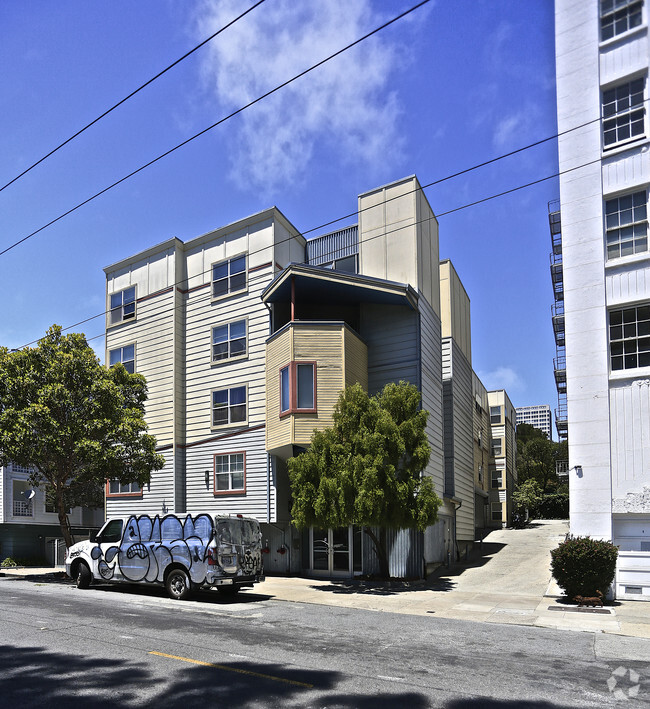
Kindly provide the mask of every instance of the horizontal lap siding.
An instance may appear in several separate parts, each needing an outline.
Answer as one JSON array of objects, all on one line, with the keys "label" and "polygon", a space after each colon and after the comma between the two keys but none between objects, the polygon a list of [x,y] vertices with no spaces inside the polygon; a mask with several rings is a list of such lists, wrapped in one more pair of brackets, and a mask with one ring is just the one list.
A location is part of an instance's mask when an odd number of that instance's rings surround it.
[{"label": "horizontal lap siding", "polygon": [[366,392],[368,388],[368,350],[366,345],[348,329],[344,328],[345,386],[359,383]]},{"label": "horizontal lap siding", "polygon": [[442,498],[444,487],[443,413],[441,328],[440,320],[429,303],[424,298],[420,298],[419,303],[420,315],[422,407],[429,412],[426,429],[431,451],[429,463],[425,472],[432,477],[438,495]]},{"label": "horizontal lap siding", "polygon": [[[267,494],[268,490],[267,457],[264,444],[264,428],[243,432],[229,437],[199,445],[189,447],[185,450],[187,503],[188,509],[203,509],[220,513],[241,514],[254,517],[260,521],[267,521]],[[237,493],[215,496],[213,492],[214,486],[214,454],[245,452],[246,456],[245,469],[245,494]],[[209,484],[206,488],[205,471],[209,471]],[[272,509],[275,505],[273,498]]]},{"label": "horizontal lap siding", "polygon": [[280,390],[279,369],[291,361],[292,353],[292,332],[289,328],[266,345],[266,443],[267,449],[272,450],[280,446],[290,444],[292,440],[292,424],[291,417],[280,418]]},{"label": "horizontal lap siding", "polygon": [[[212,428],[212,405],[211,392],[216,389],[247,385],[247,428],[265,423],[265,343],[269,330],[268,312],[260,298],[261,291],[271,279],[272,271],[270,267],[250,274],[250,284],[248,293],[216,301],[211,301],[209,288],[188,293],[186,323],[186,381],[185,385],[186,403],[186,443],[192,443],[233,430],[226,427]],[[213,365],[211,360],[212,330],[214,326],[241,319],[247,319],[248,342],[248,357],[231,362],[227,360]]]},{"label": "horizontal lap siding", "polygon": [[161,470],[152,472],[150,484],[144,486],[141,497],[106,498],[107,517],[118,515],[135,513],[140,514],[161,513],[174,511],[174,487],[173,448],[159,452],[165,459],[165,467]]},{"label": "horizontal lap siding", "polygon": [[308,445],[314,429],[322,430],[333,425],[333,410],[344,386],[343,373],[343,326],[311,326],[293,328],[293,360],[316,361],[317,399],[317,414],[294,414],[294,440],[299,445]]},{"label": "horizontal lap siding", "polygon": [[404,380],[419,386],[419,358],[417,314],[405,307],[364,304],[361,309],[361,322],[360,333],[368,348],[368,392],[372,395],[380,391],[388,383]]}]

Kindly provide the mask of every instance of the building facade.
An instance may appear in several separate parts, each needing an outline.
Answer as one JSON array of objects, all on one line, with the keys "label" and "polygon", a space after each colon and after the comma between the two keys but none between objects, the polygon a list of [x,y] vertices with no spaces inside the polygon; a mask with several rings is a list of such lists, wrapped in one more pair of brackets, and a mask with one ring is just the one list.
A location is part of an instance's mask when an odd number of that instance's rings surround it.
[{"label": "building facade", "polygon": [[505,390],[487,392],[490,426],[490,463],[489,467],[490,493],[489,499],[490,507],[489,526],[506,527],[511,525],[513,511],[512,496],[517,480],[516,457],[516,417],[515,410]]},{"label": "building facade", "polygon": [[[9,557],[20,562],[41,564],[46,562],[52,565],[64,564],[65,547],[57,515],[53,505],[49,505],[41,488],[33,488],[29,483],[30,470],[14,463],[4,467],[0,466],[0,561]],[[73,535],[87,537],[90,529],[98,526],[103,518],[103,510],[91,510],[79,507],[71,510],[69,514],[69,521]]]},{"label": "building facade", "polygon": [[594,1],[556,0],[556,52],[560,185],[560,227],[563,289],[563,322],[566,347],[566,390],[568,429],[571,533],[615,541],[620,550],[614,594],[620,598],[650,600],[650,357],[650,255],[647,238],[647,209],[650,166],[648,111],[648,70],[650,53],[647,3],[639,0]]},{"label": "building facade", "polygon": [[277,209],[271,209],[184,243],[175,238],[107,267],[106,362],[119,362],[145,376],[149,386],[146,418],[167,463],[144,489],[107,484],[106,514],[179,512],[202,509],[252,515],[263,523],[265,567],[270,572],[306,572],[334,576],[373,572],[376,560],[360,529],[308,530],[299,534],[290,524],[290,494],[286,460],[307,446],[314,429],[330,426],[338,394],[348,384],[359,382],[372,395],[389,382],[406,380],[420,388],[423,407],[430,411],[427,433],[433,454],[426,470],[444,501],[437,523],[423,534],[405,530],[390,535],[391,574],[402,576],[424,575],[428,565],[445,560],[456,547],[459,499],[446,494],[443,445],[440,293],[437,222],[415,176],[360,195],[358,224],[307,242]]},{"label": "building facade", "polygon": [[536,405],[532,406],[518,407],[515,409],[516,413],[516,424],[525,423],[530,425],[544,432],[549,440],[552,440],[552,419],[550,406],[546,405]]}]

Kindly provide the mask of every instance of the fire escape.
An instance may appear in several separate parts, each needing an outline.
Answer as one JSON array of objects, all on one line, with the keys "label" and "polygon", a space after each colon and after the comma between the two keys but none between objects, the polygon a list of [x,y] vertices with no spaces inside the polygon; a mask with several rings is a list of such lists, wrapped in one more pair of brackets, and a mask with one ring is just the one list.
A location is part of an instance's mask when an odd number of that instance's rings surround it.
[{"label": "fire escape", "polygon": [[556,355],[554,359],[554,373],[558,397],[558,405],[555,411],[555,418],[558,440],[563,441],[567,440],[568,432],[567,409],[567,389],[565,339],[564,294],[563,277],[560,200],[555,200],[548,203],[549,220],[552,248],[550,256],[550,268],[554,297],[554,302],[551,309],[552,319],[556,348]]}]

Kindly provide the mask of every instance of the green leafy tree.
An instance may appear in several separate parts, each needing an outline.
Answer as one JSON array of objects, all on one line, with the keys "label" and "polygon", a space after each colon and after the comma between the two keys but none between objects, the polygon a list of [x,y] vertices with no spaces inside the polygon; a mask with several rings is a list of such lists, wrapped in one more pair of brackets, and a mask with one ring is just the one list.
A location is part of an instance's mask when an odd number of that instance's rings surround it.
[{"label": "green leafy tree", "polygon": [[565,442],[561,443],[550,441],[544,432],[528,424],[521,423],[517,425],[517,467],[518,479],[520,483],[530,480],[537,481],[543,493],[555,492],[558,484],[556,469],[556,463],[561,460],[567,460],[568,453]]},{"label": "green leafy tree", "polygon": [[513,504],[517,510],[529,510],[530,515],[534,516],[543,497],[541,489],[538,482],[534,479],[530,479],[518,484],[512,495]]},{"label": "green leafy tree", "polygon": [[155,438],[148,434],[144,416],[147,389],[144,377],[138,374],[129,374],[121,364],[109,369],[102,366],[82,334],[63,335],[60,327],[54,325],[36,347],[11,352],[0,347],[0,465],[12,461],[31,468],[30,485],[45,488],[46,498],[55,505],[62,533],[68,548],[73,542],[66,510],[77,505],[100,506],[103,499],[103,486],[107,479],[117,479],[123,483],[137,482],[142,486],[149,481],[151,471],[164,467],[164,458],[155,452]]},{"label": "green leafy tree", "polygon": [[[430,448],[425,430],[428,412],[420,408],[420,393],[414,385],[402,382],[388,385],[376,396],[370,397],[359,384],[348,387],[341,394],[335,407],[333,428],[314,432],[309,449],[288,461],[292,495],[292,521],[299,528],[310,526],[323,528],[347,526],[351,524],[362,526],[374,545],[382,577],[388,578],[387,529],[415,528],[423,531],[437,520],[437,513],[442,502],[436,494],[430,477],[421,475],[430,458]],[[375,534],[371,527],[379,527],[379,534]]]}]

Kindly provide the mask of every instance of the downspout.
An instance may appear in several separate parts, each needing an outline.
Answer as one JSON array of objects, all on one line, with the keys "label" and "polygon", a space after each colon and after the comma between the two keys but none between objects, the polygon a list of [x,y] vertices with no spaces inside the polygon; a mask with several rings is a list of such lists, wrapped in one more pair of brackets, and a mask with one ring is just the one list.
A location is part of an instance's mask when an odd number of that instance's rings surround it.
[{"label": "downspout", "polygon": [[267,523],[271,524],[270,523],[271,511],[271,454],[267,452]]}]

